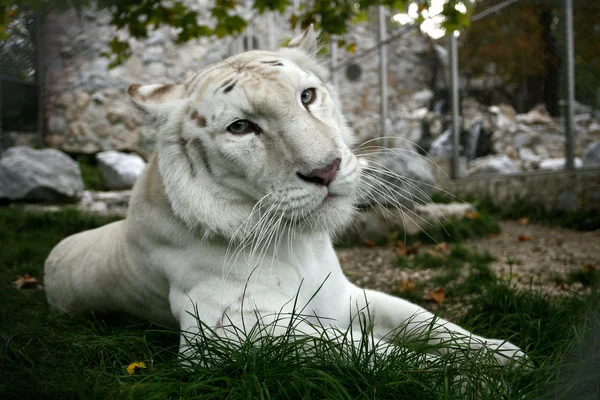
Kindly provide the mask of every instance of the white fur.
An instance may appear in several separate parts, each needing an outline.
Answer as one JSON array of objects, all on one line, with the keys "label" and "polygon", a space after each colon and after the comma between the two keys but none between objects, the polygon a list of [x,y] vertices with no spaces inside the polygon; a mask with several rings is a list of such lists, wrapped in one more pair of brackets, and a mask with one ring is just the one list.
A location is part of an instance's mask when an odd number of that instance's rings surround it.
[{"label": "white fur", "polygon": [[[354,212],[353,201],[359,182],[360,165],[351,150],[353,136],[344,119],[334,88],[325,82],[326,72],[316,59],[316,33],[310,28],[288,48],[275,52],[253,52],[241,54],[201,71],[187,82],[153,96],[160,85],[133,87],[129,91],[136,104],[153,116],[160,129],[155,155],[135,186],[127,219],[68,237],[58,244],[45,262],[45,282],[49,303],[65,312],[119,311],[177,326],[184,332],[197,332],[197,320],[189,314],[197,310],[200,319],[221,334],[226,323],[253,325],[259,315],[269,321],[278,313],[291,313],[294,303],[305,308],[304,314],[328,318],[327,323],[344,330],[352,323],[352,316],[368,305],[378,340],[397,328],[406,328],[416,337],[423,336],[426,322],[432,322],[433,315],[410,302],[378,292],[355,287],[343,274],[329,236],[349,224]],[[327,187],[302,180],[296,174],[324,168],[336,158],[342,158],[335,180]],[[522,356],[522,352],[510,343],[471,336],[471,347],[491,346],[505,351],[508,358]],[[431,340],[445,340],[458,333],[470,336],[468,332],[451,323],[437,319]],[[261,132],[233,135],[226,128],[237,119],[248,119],[260,127]],[[317,100],[306,109],[300,100],[302,91],[316,87]],[[306,335],[319,332],[306,322],[300,328]]]}]

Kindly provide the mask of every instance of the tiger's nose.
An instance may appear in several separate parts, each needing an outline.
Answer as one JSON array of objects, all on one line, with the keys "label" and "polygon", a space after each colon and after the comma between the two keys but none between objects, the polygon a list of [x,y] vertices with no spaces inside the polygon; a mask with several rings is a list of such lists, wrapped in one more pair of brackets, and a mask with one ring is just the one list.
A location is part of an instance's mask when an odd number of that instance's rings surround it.
[{"label": "tiger's nose", "polygon": [[341,158],[336,158],[333,162],[326,167],[322,169],[315,169],[310,172],[306,175],[297,172],[298,177],[307,182],[309,182],[324,186],[328,186],[334,179],[339,168],[341,162]]}]

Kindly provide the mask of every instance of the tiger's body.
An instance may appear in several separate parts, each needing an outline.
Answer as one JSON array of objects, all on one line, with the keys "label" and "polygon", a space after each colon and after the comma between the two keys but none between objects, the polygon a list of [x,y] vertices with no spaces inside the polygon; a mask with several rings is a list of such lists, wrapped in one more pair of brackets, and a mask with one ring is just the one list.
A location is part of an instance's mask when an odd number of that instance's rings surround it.
[{"label": "tiger's body", "polygon": [[182,85],[132,85],[128,92],[135,103],[153,117],[160,130],[154,157],[136,183],[126,219],[66,238],[50,253],[45,266],[45,282],[49,303],[65,312],[116,311],[180,327],[184,344],[199,329],[196,317],[222,335],[227,324],[252,326],[259,318],[263,324],[294,311],[294,305],[302,307],[308,318],[297,328],[304,334],[318,334],[319,316],[338,329],[359,329],[353,316],[368,307],[377,339],[388,340],[391,332],[401,327],[418,337],[424,334],[428,322],[435,327],[431,340],[446,340],[459,333],[471,347],[487,346],[505,353],[497,357],[501,361],[523,355],[518,348],[507,342],[478,337],[453,324],[440,319],[433,322],[433,314],[403,299],[353,285],[343,274],[329,237],[350,223],[355,211],[353,204],[361,185],[361,168],[352,150],[353,136],[344,119],[334,87],[326,83],[326,72],[316,59],[316,36],[311,27],[279,52],[254,51],[234,56],[202,71]]}]

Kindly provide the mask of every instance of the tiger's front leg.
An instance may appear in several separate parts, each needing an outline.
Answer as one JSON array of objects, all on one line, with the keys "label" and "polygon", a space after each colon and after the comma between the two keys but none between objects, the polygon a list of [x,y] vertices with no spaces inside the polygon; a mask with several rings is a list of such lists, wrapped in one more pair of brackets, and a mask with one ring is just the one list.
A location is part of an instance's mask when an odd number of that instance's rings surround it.
[{"label": "tiger's front leg", "polygon": [[[262,302],[246,301],[244,308],[238,298],[226,308],[218,310],[213,307],[204,307],[197,301],[202,298],[203,288],[196,288],[187,292],[172,290],[170,294],[171,308],[180,324],[180,351],[184,364],[210,365],[217,361],[214,357],[220,358],[222,352],[214,353],[210,340],[230,342],[233,346],[240,346],[246,339],[260,347],[260,338],[284,336],[292,340],[301,340],[304,354],[318,354],[318,347],[325,343],[328,349],[332,343],[340,352],[345,352],[349,346],[359,349],[365,348],[374,349],[376,354],[384,356],[395,352],[393,345],[386,341],[364,335],[364,331],[354,326],[349,326],[347,316],[339,321],[333,318],[324,318],[312,317],[308,314],[298,315],[299,309],[285,297],[271,299],[273,303],[285,305],[278,308]],[[423,355],[423,359],[429,359],[436,357],[429,355]]]},{"label": "tiger's front leg", "polygon": [[[493,352],[496,359],[500,364],[504,364],[526,358],[524,352],[512,343],[502,340],[485,338],[474,334],[457,325],[438,317],[421,307],[408,301],[373,290],[363,289],[353,286],[352,291],[352,304],[359,310],[363,309],[368,311],[373,321],[375,333],[380,338],[392,339],[394,334],[398,334],[403,338],[411,340],[428,338],[428,343],[433,345],[438,344],[448,344],[442,348],[452,350],[478,349],[485,348]],[[353,323],[358,323],[356,317]]]}]

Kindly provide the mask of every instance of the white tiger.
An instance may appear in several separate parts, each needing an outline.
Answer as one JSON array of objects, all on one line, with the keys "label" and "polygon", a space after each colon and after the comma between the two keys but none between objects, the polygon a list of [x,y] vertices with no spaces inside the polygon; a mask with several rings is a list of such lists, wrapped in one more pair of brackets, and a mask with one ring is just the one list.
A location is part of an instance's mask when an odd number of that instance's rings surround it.
[{"label": "white tiger", "polygon": [[[354,286],[343,274],[329,236],[350,224],[355,210],[353,203],[360,184],[360,166],[351,149],[354,137],[342,115],[336,89],[326,82],[326,69],[317,61],[317,36],[312,26],[278,52],[254,51],[237,55],[202,70],[183,84],[130,86],[128,92],[135,103],[153,117],[159,129],[155,154],[135,185],[127,219],[65,238],[53,249],[45,264],[45,283],[49,304],[69,313],[122,311],[139,317],[177,326],[182,330],[182,344],[199,328],[196,316],[218,334],[225,334],[224,325],[248,326],[260,319],[293,312],[294,304],[307,305],[304,314],[318,316],[340,330],[360,329],[354,315],[368,305],[376,339],[388,339],[390,332],[402,327],[414,336],[424,335],[428,321],[434,327],[431,341],[449,339],[456,334],[465,335],[464,346],[493,348],[501,362],[524,355],[517,347],[505,341],[481,338],[441,318],[433,322],[433,315],[415,304],[383,293]],[[316,320],[307,319],[297,328],[305,334],[319,334]]]}]

